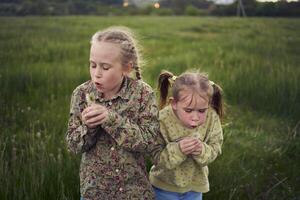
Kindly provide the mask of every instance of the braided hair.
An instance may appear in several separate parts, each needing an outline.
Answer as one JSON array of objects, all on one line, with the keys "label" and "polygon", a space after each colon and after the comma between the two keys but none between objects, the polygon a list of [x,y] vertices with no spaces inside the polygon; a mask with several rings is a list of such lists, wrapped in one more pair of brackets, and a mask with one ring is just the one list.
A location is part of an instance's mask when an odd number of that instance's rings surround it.
[{"label": "braided hair", "polygon": [[96,32],[92,37],[91,42],[92,45],[95,42],[109,42],[120,45],[121,53],[121,61],[123,66],[124,66],[131,62],[132,66],[135,71],[135,75],[137,79],[142,79],[141,75],[141,71],[140,67],[141,63],[141,58],[140,49],[133,33],[129,28],[123,27],[110,27],[106,29],[101,31]]}]

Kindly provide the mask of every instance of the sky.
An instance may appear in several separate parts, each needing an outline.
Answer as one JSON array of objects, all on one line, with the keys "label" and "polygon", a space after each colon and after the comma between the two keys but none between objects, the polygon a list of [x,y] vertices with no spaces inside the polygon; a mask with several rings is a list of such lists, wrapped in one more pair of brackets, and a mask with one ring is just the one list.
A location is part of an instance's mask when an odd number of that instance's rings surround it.
[{"label": "sky", "polygon": [[[235,1],[237,0],[212,0],[218,4],[230,4],[234,2]],[[263,2],[276,2],[279,0],[258,0],[256,1]],[[299,0],[287,0],[288,2],[297,1]]]}]

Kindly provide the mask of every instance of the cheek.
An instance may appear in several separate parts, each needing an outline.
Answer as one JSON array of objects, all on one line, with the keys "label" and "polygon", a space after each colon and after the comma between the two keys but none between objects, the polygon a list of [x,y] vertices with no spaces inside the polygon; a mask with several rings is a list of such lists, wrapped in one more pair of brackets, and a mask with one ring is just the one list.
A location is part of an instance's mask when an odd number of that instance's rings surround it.
[{"label": "cheek", "polygon": [[179,110],[175,110],[175,112],[177,116],[179,119],[179,120],[184,121],[185,121],[187,117],[186,116],[184,112],[183,114],[183,112]]},{"label": "cheek", "polygon": [[91,78],[95,77],[94,76],[94,72],[93,68],[91,68],[89,69]]},{"label": "cheek", "polygon": [[122,79],[122,77],[119,73],[115,72],[110,72],[106,74],[105,79],[109,82],[113,83],[117,83],[121,81]]},{"label": "cheek", "polygon": [[201,113],[200,116],[200,120],[201,122],[205,122],[206,120],[206,118],[207,114],[205,113]]},{"label": "cheek", "polygon": [[191,115],[190,114],[185,112],[181,112],[182,119],[185,121],[189,121],[191,117]]}]

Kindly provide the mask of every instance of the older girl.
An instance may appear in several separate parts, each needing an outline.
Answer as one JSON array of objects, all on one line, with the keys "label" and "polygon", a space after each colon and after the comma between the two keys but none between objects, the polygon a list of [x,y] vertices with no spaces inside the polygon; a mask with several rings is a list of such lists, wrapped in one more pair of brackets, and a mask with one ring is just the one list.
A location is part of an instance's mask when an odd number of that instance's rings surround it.
[{"label": "older girl", "polygon": [[[139,67],[140,58],[139,51],[133,36],[129,29],[117,27],[118,28],[111,28],[95,33],[91,40],[91,45],[89,61],[90,65],[89,69],[91,79],[77,87],[72,94],[70,116],[66,138],[69,150],[76,153],[82,153],[80,172],[80,179],[81,195],[84,200],[126,199],[130,200],[135,199],[154,199],[154,194],[146,170],[144,159],[144,154],[150,154],[155,163],[162,148],[163,141],[159,133],[158,110],[154,93],[150,86],[141,80],[140,68]],[[135,70],[135,78],[131,78],[130,73]]]}]

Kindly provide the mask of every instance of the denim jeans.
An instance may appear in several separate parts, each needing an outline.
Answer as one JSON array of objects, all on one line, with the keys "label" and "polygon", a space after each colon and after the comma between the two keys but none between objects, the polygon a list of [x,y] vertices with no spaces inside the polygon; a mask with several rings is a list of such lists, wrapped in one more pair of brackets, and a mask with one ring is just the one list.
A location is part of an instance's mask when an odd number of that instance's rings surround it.
[{"label": "denim jeans", "polygon": [[172,192],[163,190],[155,187],[153,187],[154,189],[156,200],[202,200],[202,193],[200,192],[195,192],[191,191],[183,193]]}]

